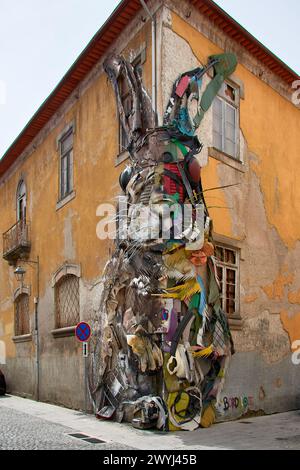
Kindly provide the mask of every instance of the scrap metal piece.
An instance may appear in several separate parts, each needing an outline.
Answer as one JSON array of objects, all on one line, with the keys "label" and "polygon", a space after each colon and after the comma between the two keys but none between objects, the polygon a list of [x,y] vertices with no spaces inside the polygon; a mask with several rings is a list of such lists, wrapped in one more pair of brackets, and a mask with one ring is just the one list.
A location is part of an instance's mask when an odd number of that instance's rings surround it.
[{"label": "scrap metal piece", "polygon": [[[128,145],[127,149],[132,152],[138,140],[146,131],[149,127],[153,127],[154,115],[150,100],[144,87],[139,73],[134,68],[131,64],[122,57],[111,54],[105,61],[103,66],[113,86],[115,92],[120,119],[127,139]],[[124,108],[121,95],[120,86],[121,81],[130,95],[131,109]]]}]

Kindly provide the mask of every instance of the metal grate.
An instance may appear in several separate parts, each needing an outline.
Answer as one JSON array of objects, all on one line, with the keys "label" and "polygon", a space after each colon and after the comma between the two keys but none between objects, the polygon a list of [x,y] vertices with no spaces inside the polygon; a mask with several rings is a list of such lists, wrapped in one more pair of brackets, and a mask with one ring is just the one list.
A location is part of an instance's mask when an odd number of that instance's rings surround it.
[{"label": "metal grate", "polygon": [[78,439],[80,439],[85,442],[87,442],[91,444],[102,444],[107,442],[97,438],[86,435],[82,433],[75,433],[73,434],[68,434],[68,436]]},{"label": "metal grate", "polygon": [[80,319],[79,291],[79,278],[73,275],[67,275],[60,280],[56,286],[55,294],[56,314],[56,322],[57,328],[62,328],[75,326],[79,323]]},{"label": "metal grate", "polygon": [[29,296],[26,294],[21,294],[15,301],[15,335],[20,336],[30,334],[30,327],[29,304]]}]

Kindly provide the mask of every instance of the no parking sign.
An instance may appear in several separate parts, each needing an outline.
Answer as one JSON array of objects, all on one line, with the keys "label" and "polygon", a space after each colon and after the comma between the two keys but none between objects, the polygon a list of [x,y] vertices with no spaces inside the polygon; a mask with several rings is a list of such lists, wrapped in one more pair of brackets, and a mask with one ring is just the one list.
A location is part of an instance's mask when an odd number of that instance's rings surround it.
[{"label": "no parking sign", "polygon": [[76,327],[75,333],[76,337],[79,341],[83,343],[89,341],[89,340],[91,336],[91,328],[89,324],[84,322],[80,322]]},{"label": "no parking sign", "polygon": [[76,326],[75,333],[76,338],[82,343],[83,347],[83,357],[87,358],[89,353],[88,342],[92,334],[90,325],[89,324],[85,322],[81,322]]}]

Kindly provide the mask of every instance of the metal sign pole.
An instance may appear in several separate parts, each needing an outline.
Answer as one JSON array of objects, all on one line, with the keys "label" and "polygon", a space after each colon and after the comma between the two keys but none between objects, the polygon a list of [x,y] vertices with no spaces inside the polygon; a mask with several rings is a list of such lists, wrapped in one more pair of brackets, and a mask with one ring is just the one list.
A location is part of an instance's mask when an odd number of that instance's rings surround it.
[{"label": "metal sign pole", "polygon": [[88,400],[87,396],[88,386],[88,378],[87,369],[88,365],[87,361],[88,361],[89,350],[88,346],[89,346],[87,342],[83,342],[85,343],[82,343],[83,347],[84,368],[84,386],[85,388],[84,397],[85,405],[84,403],[85,410],[85,414],[87,414],[87,404]]},{"label": "metal sign pole", "polygon": [[85,390],[85,414],[87,414],[87,358],[85,355],[84,360],[84,374]]},{"label": "metal sign pole", "polygon": [[88,366],[89,346],[88,342],[90,338],[92,333],[91,328],[89,324],[85,322],[80,322],[76,327],[75,331],[75,335],[78,341],[82,342],[82,354],[84,362],[83,366],[84,368],[84,406],[85,414],[87,414],[88,402]]}]

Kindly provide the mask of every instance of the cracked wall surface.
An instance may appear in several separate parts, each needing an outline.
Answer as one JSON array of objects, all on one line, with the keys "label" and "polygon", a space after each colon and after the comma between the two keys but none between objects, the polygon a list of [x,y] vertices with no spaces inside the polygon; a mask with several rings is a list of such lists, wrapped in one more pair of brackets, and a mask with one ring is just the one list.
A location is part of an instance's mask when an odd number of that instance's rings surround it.
[{"label": "cracked wall surface", "polygon": [[[236,412],[236,407],[226,412],[226,419],[245,413],[251,408],[269,410],[276,405],[276,393],[268,392],[268,406],[259,396],[256,381],[255,362],[249,370],[250,358],[243,372],[242,360],[249,354],[249,358],[259,357],[260,367],[264,372],[266,381],[273,374],[272,370],[276,368],[279,377],[286,374],[284,369],[288,366],[290,381],[282,380],[280,404],[282,410],[286,396],[287,409],[296,405],[290,397],[296,396],[299,385],[299,373],[291,358],[293,342],[300,338],[299,292],[300,276],[298,261],[299,257],[299,193],[298,172],[291,169],[297,167],[297,160],[300,149],[297,133],[299,126],[299,111],[288,99],[288,90],[281,95],[275,91],[276,83],[271,81],[267,84],[254,75],[252,65],[247,58],[238,53],[240,60],[235,75],[243,86],[245,95],[240,104],[240,132],[242,164],[232,165],[229,158],[220,160],[212,153],[202,173],[205,187],[216,187],[228,184],[239,184],[232,188],[216,191],[208,201],[208,205],[220,207],[211,209],[217,239],[237,247],[241,250],[241,307],[242,329],[232,332],[238,353],[230,366],[230,373],[224,392],[226,396],[241,397],[244,391],[248,396],[253,386],[253,404]],[[186,15],[186,1],[180,5],[175,2],[165,16],[165,54],[168,58],[165,63],[164,83],[167,92],[172,71],[172,57],[176,57],[173,63],[201,63],[208,50],[210,54],[221,52],[224,46],[227,51],[236,50],[217,29],[195,14]],[[205,138],[207,143],[212,142],[210,122]],[[248,375],[247,387],[242,384]],[[217,36],[214,44],[211,39]],[[177,50],[185,51],[182,55]]]}]

